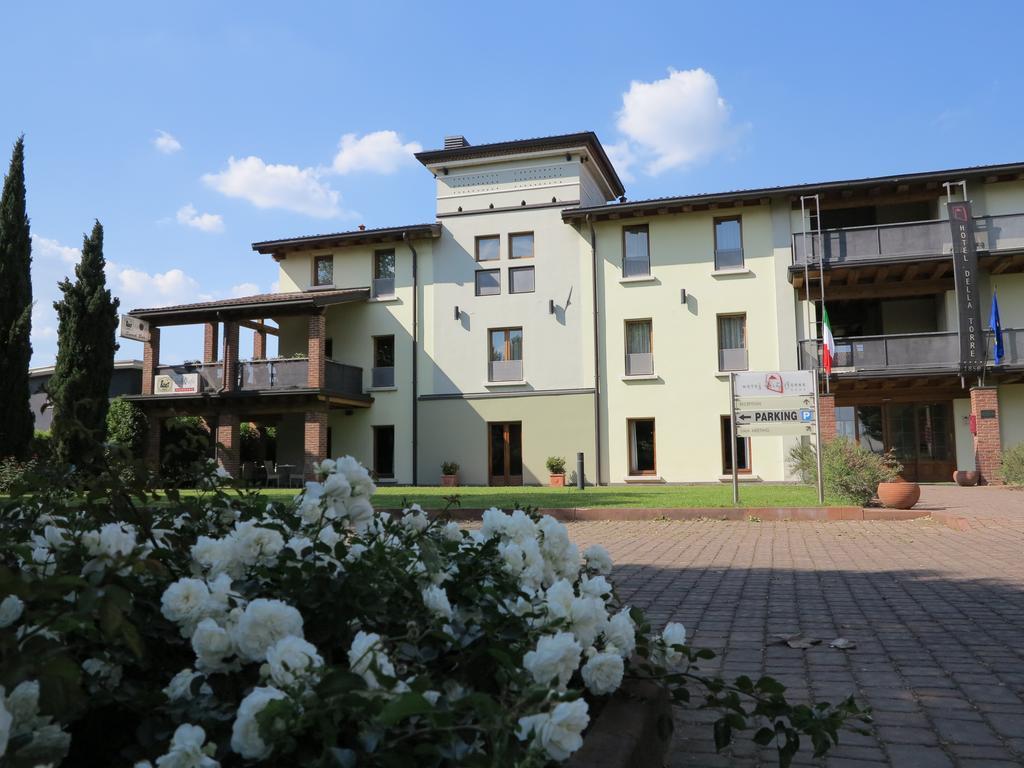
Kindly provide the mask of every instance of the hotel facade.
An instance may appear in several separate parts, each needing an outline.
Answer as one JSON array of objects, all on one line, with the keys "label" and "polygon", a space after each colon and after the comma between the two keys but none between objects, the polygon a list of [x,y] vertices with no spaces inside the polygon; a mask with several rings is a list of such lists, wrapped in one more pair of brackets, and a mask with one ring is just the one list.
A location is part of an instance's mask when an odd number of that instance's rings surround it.
[{"label": "hotel facade", "polygon": [[[462,485],[546,484],[546,457],[585,455],[588,484],[721,482],[731,475],[729,378],[732,371],[817,370],[821,378],[820,420],[825,440],[844,435],[875,451],[895,450],[909,479],[946,481],[955,469],[978,470],[986,482],[998,482],[999,451],[1024,441],[1024,163],[628,202],[623,185],[595,134],[582,133],[479,146],[455,136],[416,157],[436,179],[436,219],[432,222],[253,243],[256,253],[279,264],[279,293],[130,312],[151,329],[144,345],[143,393],[134,398],[151,417],[147,456],[158,462],[162,420],[179,415],[200,415],[215,431],[219,461],[238,472],[241,422],[277,426],[277,459],[307,476],[324,456],[354,454],[386,483],[438,484],[443,462],[456,462]],[[971,228],[977,249],[976,293],[988,359],[965,376],[960,349],[960,315],[947,199],[962,200],[964,188],[973,208]],[[739,438],[735,456],[742,481],[794,481],[786,457],[801,437]],[[205,339],[202,362],[181,366],[160,360],[160,327],[200,323]],[[821,372],[821,292],[837,343],[830,377]],[[1004,355],[996,365],[987,321],[993,293],[998,292]],[[254,331],[251,360],[239,350],[239,328]],[[278,356],[267,359],[267,336],[278,336]]]}]

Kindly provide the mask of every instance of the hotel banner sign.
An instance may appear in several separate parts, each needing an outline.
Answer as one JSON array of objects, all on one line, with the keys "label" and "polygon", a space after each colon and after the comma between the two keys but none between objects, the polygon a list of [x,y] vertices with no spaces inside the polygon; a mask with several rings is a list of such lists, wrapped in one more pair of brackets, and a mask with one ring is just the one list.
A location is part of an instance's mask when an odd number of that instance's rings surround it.
[{"label": "hotel banner sign", "polygon": [[947,203],[952,236],[954,265],[955,290],[957,299],[960,354],[960,372],[965,374],[979,373],[984,369],[985,347],[980,314],[978,275],[978,262],[971,205],[969,201]]}]

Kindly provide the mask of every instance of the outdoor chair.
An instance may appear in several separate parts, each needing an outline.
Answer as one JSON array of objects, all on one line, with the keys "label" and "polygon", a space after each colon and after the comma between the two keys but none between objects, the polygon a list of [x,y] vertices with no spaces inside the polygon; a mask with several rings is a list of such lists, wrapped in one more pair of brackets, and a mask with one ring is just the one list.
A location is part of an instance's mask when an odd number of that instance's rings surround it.
[{"label": "outdoor chair", "polygon": [[305,480],[304,475],[300,472],[294,472],[289,474],[288,483],[289,487],[292,487],[294,482],[296,488],[297,487],[302,488]]},{"label": "outdoor chair", "polygon": [[269,487],[272,481],[276,487],[280,487],[281,475],[276,469],[273,462],[269,460],[264,460],[264,466],[266,473],[266,486]]}]

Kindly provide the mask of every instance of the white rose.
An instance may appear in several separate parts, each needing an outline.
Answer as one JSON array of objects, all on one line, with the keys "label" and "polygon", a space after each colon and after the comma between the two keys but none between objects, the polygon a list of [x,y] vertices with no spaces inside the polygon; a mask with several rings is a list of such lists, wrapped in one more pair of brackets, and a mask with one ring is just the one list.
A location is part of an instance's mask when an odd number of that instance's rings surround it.
[{"label": "white rose", "polygon": [[38,713],[38,703],[40,692],[40,687],[38,681],[24,681],[13,689],[6,699],[6,708],[10,713],[13,719],[10,734],[16,736],[31,732],[36,724],[36,720]]},{"label": "white rose", "polygon": [[572,629],[580,643],[584,646],[589,646],[604,629],[607,622],[607,613],[602,599],[593,597],[579,597],[572,600],[571,613]]},{"label": "white rose", "polygon": [[178,727],[173,735],[168,753],[156,759],[156,768],[218,768],[219,763],[206,753],[215,750],[214,744],[204,749],[206,738],[205,732],[202,727],[189,724],[183,724]]},{"label": "white rose", "polygon": [[161,611],[165,618],[182,626],[183,636],[189,636],[195,623],[204,617],[207,610],[210,598],[210,592],[206,583],[199,579],[183,577],[167,587],[161,598]]},{"label": "white rose", "polygon": [[350,496],[352,492],[352,488],[347,479],[344,475],[337,473],[332,473],[327,476],[323,482],[321,492],[324,497],[344,498]]},{"label": "white rose", "polygon": [[[196,672],[188,668],[177,673],[171,680],[167,687],[162,690],[169,700],[174,701],[182,699],[189,699],[193,698],[191,688],[193,680],[199,677],[204,677],[201,673]],[[208,695],[212,693],[212,689],[204,682],[201,686],[199,692],[204,695]]]},{"label": "white rose", "polygon": [[597,695],[610,694],[619,688],[624,674],[624,663],[622,657],[615,653],[597,653],[590,657],[581,669],[581,673],[584,683],[591,692]]},{"label": "white rose", "polygon": [[197,658],[197,668],[212,671],[225,669],[227,665],[224,660],[235,653],[234,646],[230,633],[211,618],[206,618],[198,623],[191,639],[191,644]]},{"label": "white rose", "polygon": [[500,536],[504,533],[506,527],[510,521],[509,516],[495,507],[491,507],[483,512],[482,517],[482,526],[480,530],[485,540]]},{"label": "white rose", "polygon": [[43,532],[43,536],[49,546],[55,550],[60,550],[66,548],[69,544],[65,535],[67,531],[59,527],[52,525],[46,525]]},{"label": "white rose", "polygon": [[10,626],[20,619],[24,610],[24,603],[21,599],[14,595],[9,595],[0,602],[0,628],[5,628]]},{"label": "white rose", "polygon": [[259,734],[259,728],[256,716],[272,701],[288,698],[283,692],[273,687],[257,687],[241,701],[232,729],[231,748],[243,757],[251,760],[264,759],[270,755],[272,748],[263,741]]},{"label": "white rose", "polygon": [[120,665],[110,663],[102,659],[96,658],[92,658],[84,660],[81,665],[84,672],[97,679],[101,687],[111,690],[117,689],[120,685],[123,673],[123,669]]},{"label": "white rose", "polygon": [[560,632],[554,635],[546,635],[539,638],[536,649],[525,653],[523,660],[523,666],[538,684],[548,685],[556,678],[558,690],[564,690],[580,661],[581,647],[572,634],[567,632]]},{"label": "white rose", "polygon": [[335,546],[342,538],[340,534],[335,530],[333,526],[328,524],[321,529],[318,535],[318,541],[323,543],[333,550]]},{"label": "white rose", "polygon": [[600,575],[609,576],[613,566],[611,557],[607,550],[601,545],[595,544],[588,547],[584,552],[584,557],[587,567]]},{"label": "white rose", "polygon": [[367,684],[372,689],[380,688],[380,683],[376,680],[375,670],[389,677],[395,677],[395,670],[387,655],[381,648],[381,639],[379,634],[359,631],[353,639],[351,646],[348,652],[348,660],[352,672],[363,677]]},{"label": "white rose", "polygon": [[630,656],[635,649],[635,626],[626,608],[622,610],[610,619],[604,630],[606,644],[614,647],[619,654],[625,658]]},{"label": "white rose", "polygon": [[504,535],[513,540],[518,542],[536,538],[537,527],[533,520],[522,510],[515,510],[505,523],[504,531]]},{"label": "white rose", "polygon": [[216,539],[200,535],[191,549],[191,555],[193,560],[204,569],[208,570],[213,575],[234,571],[237,562],[236,541],[231,537]]},{"label": "white rose", "polygon": [[366,546],[358,543],[354,543],[349,548],[345,560],[348,562],[356,562],[368,548]]},{"label": "white rose", "polygon": [[314,471],[317,475],[322,477],[335,472],[336,470],[336,462],[332,459],[327,458],[320,462],[313,465]]},{"label": "white rose", "polygon": [[665,646],[661,660],[666,667],[673,668],[677,667],[684,661],[684,654],[680,651],[674,650],[672,646],[681,645],[686,645],[686,632],[685,628],[682,624],[675,622],[670,622],[665,627],[662,634],[662,640]]},{"label": "white rose", "polygon": [[561,702],[550,712],[520,718],[519,722],[518,739],[523,740],[533,733],[533,743],[543,749],[551,759],[560,762],[568,759],[583,744],[582,733],[589,723],[588,706],[585,700],[579,699],[569,702]]},{"label": "white rose", "polygon": [[233,635],[240,655],[251,661],[261,661],[265,659],[267,649],[282,638],[291,635],[303,638],[303,619],[298,610],[282,601],[262,598],[251,601],[246,607],[234,628]]},{"label": "white rose", "polygon": [[345,506],[349,520],[352,526],[358,533],[367,530],[374,518],[374,509],[369,499],[363,496],[346,499]]},{"label": "white rose", "polygon": [[280,532],[275,530],[258,526],[254,521],[247,521],[236,524],[232,536],[235,540],[236,552],[239,559],[247,565],[272,562],[284,547],[284,539]]},{"label": "white rose", "polygon": [[514,541],[501,542],[498,546],[498,552],[502,559],[507,572],[514,576],[518,576],[522,571],[525,565],[524,561],[522,548]]},{"label": "white rose", "polygon": [[315,679],[324,665],[324,660],[318,653],[316,647],[302,638],[291,636],[281,639],[267,650],[267,661],[270,671],[270,677],[277,686],[288,687],[301,680]]},{"label": "white rose", "polygon": [[370,497],[376,492],[376,487],[367,469],[360,464],[356,459],[350,456],[345,456],[336,460],[336,469],[337,473],[344,475],[350,486],[352,495]]},{"label": "white rose", "polygon": [[307,537],[301,536],[293,536],[286,542],[286,548],[292,550],[296,556],[301,558],[303,556],[303,552],[312,548],[313,544],[312,540]]},{"label": "white rose", "polygon": [[545,593],[545,599],[548,610],[549,616],[556,619],[569,618],[572,609],[572,605],[575,595],[572,587],[567,580],[561,579],[550,586]]},{"label": "white rose", "polygon": [[411,507],[403,510],[403,516],[401,520],[402,525],[410,531],[421,532],[429,526],[429,518],[418,504],[413,504]]},{"label": "white rose", "polygon": [[421,592],[424,604],[429,611],[443,618],[450,619],[452,616],[452,609],[446,592],[443,588],[431,585],[423,589]]},{"label": "white rose", "polygon": [[82,541],[88,553],[94,557],[105,556],[111,558],[127,555],[133,551],[136,545],[136,537],[135,528],[127,523],[118,522],[104,524],[99,531],[89,531],[83,534]]},{"label": "white rose", "polygon": [[589,577],[585,576],[581,579],[579,589],[582,597],[584,595],[592,597],[602,598],[612,592],[612,586],[604,576],[598,575],[599,576]]},{"label": "white rose", "polygon": [[12,714],[7,710],[5,700],[5,691],[4,687],[0,686],[0,758],[6,753],[7,746],[11,733],[13,718]]}]

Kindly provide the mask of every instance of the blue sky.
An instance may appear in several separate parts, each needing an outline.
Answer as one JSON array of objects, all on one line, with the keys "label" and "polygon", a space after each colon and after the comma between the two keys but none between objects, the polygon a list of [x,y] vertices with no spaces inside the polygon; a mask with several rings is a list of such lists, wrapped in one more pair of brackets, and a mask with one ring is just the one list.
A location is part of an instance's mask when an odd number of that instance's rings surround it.
[{"label": "blue sky", "polygon": [[[271,290],[277,273],[273,261],[250,251],[255,240],[433,220],[432,178],[409,155],[418,147],[437,148],[446,134],[463,133],[473,143],[594,129],[618,161],[630,199],[1022,160],[1023,60],[1008,38],[1024,21],[1022,6],[942,3],[652,3],[604,7],[598,3],[178,2],[172,3],[18,3],[2,10],[0,133],[4,168],[11,142],[25,132],[36,295],[33,365],[48,365],[55,356],[54,284],[72,267],[83,234],[97,217],[105,226],[111,285],[128,308]],[[183,329],[165,336],[163,359],[169,362],[201,354],[200,332]],[[124,340],[118,358],[141,357],[141,344]]]}]

